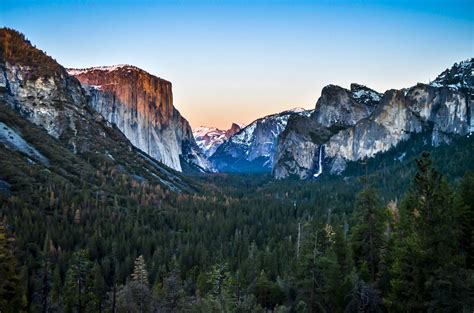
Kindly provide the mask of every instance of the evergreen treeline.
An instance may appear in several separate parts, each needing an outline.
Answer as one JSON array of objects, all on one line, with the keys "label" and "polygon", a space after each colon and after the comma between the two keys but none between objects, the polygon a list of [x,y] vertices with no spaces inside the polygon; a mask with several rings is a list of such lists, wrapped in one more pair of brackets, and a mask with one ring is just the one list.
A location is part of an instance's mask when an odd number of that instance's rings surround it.
[{"label": "evergreen treeline", "polygon": [[12,186],[11,196],[0,192],[0,311],[6,312],[363,312],[473,312],[474,209],[474,174],[468,171],[462,176],[444,177],[435,167],[454,174],[469,166],[461,163],[465,147],[473,145],[469,142],[459,146],[458,167],[452,168],[449,158],[456,150],[456,146],[437,148],[431,155],[424,153],[414,162],[405,161],[389,167],[380,159],[366,165],[368,171],[352,169],[353,177],[324,177],[316,182],[272,181],[265,175],[218,175],[194,178],[201,183],[200,191],[194,194],[172,193],[116,172],[105,164],[93,179],[102,183],[106,193],[85,183],[79,187],[63,180],[56,180],[44,173],[35,173],[34,189],[30,185]]}]

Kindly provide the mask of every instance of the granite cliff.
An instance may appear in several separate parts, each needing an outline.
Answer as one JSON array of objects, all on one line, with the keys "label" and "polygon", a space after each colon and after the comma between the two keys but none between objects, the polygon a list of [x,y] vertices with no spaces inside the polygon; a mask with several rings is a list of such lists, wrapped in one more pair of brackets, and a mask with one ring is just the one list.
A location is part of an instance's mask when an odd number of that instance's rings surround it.
[{"label": "granite cliff", "polygon": [[87,93],[89,105],[111,123],[117,126],[130,141],[133,145],[155,159],[178,171],[183,171],[183,162],[201,171],[211,171],[211,166],[207,159],[195,142],[191,128],[188,122],[173,105],[172,87],[171,83],[148,73],[136,67],[128,65],[113,66],[96,67],[85,69],[68,69],[68,73],[79,80]]},{"label": "granite cliff", "polygon": [[36,148],[41,142],[30,142],[25,139],[19,129],[26,128],[31,129],[35,127],[44,130],[46,134],[54,138],[54,145],[58,151],[64,146],[69,150],[67,157],[81,159],[99,166],[111,162],[117,171],[130,175],[139,181],[148,180],[157,182],[175,190],[186,190],[181,178],[165,166],[151,159],[139,150],[134,148],[119,129],[90,107],[90,96],[75,77],[69,75],[66,69],[42,51],[36,48],[19,32],[6,28],[0,28],[0,105],[4,112],[13,112],[23,120],[35,125],[32,127],[19,127],[16,122],[17,118],[1,120],[2,125],[2,142],[7,149],[14,150],[27,156],[34,162],[39,162],[45,166],[49,165],[49,156]]},{"label": "granite cliff", "polygon": [[473,102],[472,97],[474,58],[455,65],[438,76],[436,80],[429,84],[418,84],[410,88],[399,90],[388,90],[383,95],[365,87],[353,84],[350,91],[331,85],[324,88],[312,116],[290,119],[286,128],[279,137],[273,169],[273,176],[278,179],[294,176],[304,179],[319,176],[324,169],[333,174],[341,173],[345,169],[347,162],[363,160],[390,149],[402,141],[408,140],[414,134],[429,131],[432,145],[436,146],[443,143],[449,143],[453,136],[464,136],[473,131]]}]

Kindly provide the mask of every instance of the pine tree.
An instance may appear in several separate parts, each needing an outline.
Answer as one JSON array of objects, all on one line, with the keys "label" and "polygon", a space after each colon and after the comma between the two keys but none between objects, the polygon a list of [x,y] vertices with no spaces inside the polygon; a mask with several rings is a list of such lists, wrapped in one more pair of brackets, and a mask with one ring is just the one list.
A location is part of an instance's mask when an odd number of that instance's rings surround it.
[{"label": "pine tree", "polygon": [[[312,311],[317,312],[332,311],[336,311],[336,306],[341,305],[337,303],[338,295],[338,288],[345,284],[340,281],[339,270],[340,266],[344,267],[344,265],[338,263],[338,257],[336,253],[336,244],[341,245],[337,238],[337,227],[336,231],[328,224],[325,225],[317,224],[304,240],[303,247],[300,259],[295,262],[295,271],[296,285],[301,301],[300,308],[304,304]],[[341,263],[344,263],[342,254],[340,250],[340,245],[337,248]]]},{"label": "pine tree", "polygon": [[175,260],[174,257],[170,265],[170,269],[167,276],[163,279],[163,283],[162,290],[163,298],[159,300],[165,312],[170,311],[172,312],[179,311],[183,305],[184,296],[183,283],[180,277],[181,276]]},{"label": "pine tree", "polygon": [[92,270],[93,274],[93,280],[94,278],[92,290],[94,299],[94,306],[95,311],[99,312],[99,313],[103,311],[103,300],[106,290],[106,284],[104,279],[102,275],[102,270],[99,264],[97,263],[96,262]]},{"label": "pine tree", "polygon": [[52,283],[51,297],[53,303],[59,303],[61,298],[62,290],[62,283],[60,270],[58,265],[56,265],[53,272]]},{"label": "pine tree", "polygon": [[285,300],[285,295],[276,283],[270,281],[264,271],[262,271],[256,281],[254,289],[254,293],[257,299],[257,302],[263,307],[268,309],[273,310],[276,305],[282,304]]},{"label": "pine tree", "polygon": [[13,251],[14,239],[8,235],[4,224],[0,222],[0,312],[10,313],[11,312],[21,312],[24,308],[24,304],[22,299],[23,293],[21,289],[21,285],[17,266],[17,262]]},{"label": "pine tree", "polygon": [[44,313],[47,313],[49,310],[51,302],[50,298],[51,284],[51,260],[50,253],[50,237],[48,232],[44,241],[42,258],[41,291],[41,305],[42,309],[40,310]]},{"label": "pine tree", "polygon": [[467,268],[474,270],[474,172],[466,173],[461,183],[459,193],[462,203],[460,206],[459,221],[460,226],[461,230],[461,246],[466,256],[466,262]]},{"label": "pine tree", "polygon": [[349,293],[352,285],[351,279],[351,275],[352,265],[350,258],[350,253],[349,249],[348,244],[344,237],[344,231],[342,227],[337,227],[335,230],[334,242],[334,246],[333,248],[336,260],[336,269],[334,273],[331,283],[333,285],[335,302],[336,306],[342,311],[344,307]]},{"label": "pine tree", "polygon": [[364,189],[358,194],[356,202],[356,225],[352,230],[351,243],[354,261],[360,275],[366,282],[375,283],[379,269],[381,250],[384,243],[383,233],[384,229],[384,214],[380,207],[379,201],[375,190],[366,183]]},{"label": "pine tree", "polygon": [[66,274],[64,297],[65,307],[67,312],[74,312],[81,313],[86,312],[86,310],[91,304],[92,297],[91,290],[93,278],[92,275],[92,264],[89,260],[85,250],[80,250],[73,255],[69,269]]},{"label": "pine tree", "polygon": [[210,271],[206,274],[208,284],[210,288],[210,292],[205,297],[201,298],[200,310],[203,312],[234,312],[238,306],[238,302],[235,294],[234,287],[235,283],[225,263],[217,263],[211,267]]},{"label": "pine tree", "polygon": [[144,286],[148,287],[149,283],[148,278],[148,273],[146,269],[146,266],[143,255],[141,255],[135,259],[134,270],[132,275],[132,279],[139,284],[144,285]]},{"label": "pine tree", "polygon": [[132,274],[132,283],[131,287],[134,294],[136,294],[136,301],[138,305],[139,311],[142,313],[146,311],[148,306],[150,302],[150,294],[148,277],[148,273],[146,269],[145,261],[143,255],[140,255],[135,261],[134,270]]},{"label": "pine tree", "polygon": [[460,248],[460,236],[457,224],[455,202],[452,192],[440,173],[432,168],[428,153],[424,153],[417,163],[418,171],[415,177],[412,189],[402,202],[400,209],[400,221],[395,230],[394,260],[390,269],[391,281],[391,291],[386,298],[386,302],[390,310],[407,312],[418,311],[430,311],[437,310],[449,312],[461,312],[468,296],[466,282],[466,274],[463,268],[464,260]]}]

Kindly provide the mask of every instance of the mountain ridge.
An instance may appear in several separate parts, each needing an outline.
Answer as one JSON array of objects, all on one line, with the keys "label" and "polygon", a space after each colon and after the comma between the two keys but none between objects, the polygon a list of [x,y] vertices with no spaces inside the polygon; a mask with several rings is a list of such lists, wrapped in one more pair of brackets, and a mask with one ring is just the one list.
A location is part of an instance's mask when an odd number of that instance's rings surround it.
[{"label": "mountain ridge", "polygon": [[193,129],[193,135],[198,145],[207,157],[210,157],[217,149],[221,145],[232,136],[236,133],[240,131],[245,126],[242,124],[232,123],[230,129],[224,130],[214,127],[199,126],[199,127]]},{"label": "mountain ridge", "polygon": [[188,163],[202,173],[213,169],[195,141],[189,123],[173,105],[172,84],[168,81],[151,74],[135,66],[127,65],[110,66],[94,67],[83,69],[69,69],[68,72],[80,81],[83,88],[87,91],[90,106],[102,115],[111,123],[116,125],[134,145],[155,159],[160,161],[178,171],[182,171],[182,162]]},{"label": "mountain ridge", "polygon": [[229,138],[226,142],[219,146],[210,159],[216,169],[220,171],[245,172],[245,171],[258,172],[270,171],[272,165],[276,142],[279,134],[283,131],[290,116],[294,114],[311,115],[312,111],[299,108],[296,108],[272,114],[257,119]]},{"label": "mountain ridge", "polygon": [[[86,92],[76,78],[69,76],[64,68],[52,58],[32,46],[30,42],[20,33],[10,29],[2,28],[0,34],[0,104],[5,114],[1,122],[6,125],[5,131],[12,137],[18,137],[16,143],[24,141],[36,149],[39,142],[29,142],[17,131],[15,123],[19,124],[20,118],[14,117],[14,113],[23,120],[45,130],[50,137],[57,141],[53,146],[66,147],[70,152],[70,157],[96,159],[102,162],[113,160],[117,169],[127,175],[154,182],[176,191],[186,190],[185,184],[177,183],[182,179],[165,165],[157,162],[151,163],[145,153],[139,153],[130,143],[120,131],[89,106]],[[11,150],[22,151],[11,141],[6,147]],[[135,164],[142,164],[140,168]],[[12,46],[17,48],[8,48]]]},{"label": "mountain ridge", "polygon": [[[295,175],[302,179],[310,178],[320,171],[318,164],[322,164],[331,174],[337,174],[343,171],[347,162],[373,157],[375,154],[386,151],[400,142],[409,138],[411,134],[431,129],[432,133],[432,145],[437,145],[450,142],[450,136],[465,135],[473,130],[472,112],[474,108],[472,96],[474,58],[457,64],[440,74],[435,82],[430,84],[420,84],[400,90],[390,90],[372,97],[368,102],[351,94],[355,92],[333,85],[329,85],[324,88],[311,118],[313,122],[304,119],[292,120],[279,138],[275,164],[272,171],[275,178],[280,179]],[[458,70],[462,70],[463,75],[455,75]],[[318,153],[323,148],[324,154]],[[325,159],[319,161],[320,155]],[[449,75],[451,80],[445,80]]]}]

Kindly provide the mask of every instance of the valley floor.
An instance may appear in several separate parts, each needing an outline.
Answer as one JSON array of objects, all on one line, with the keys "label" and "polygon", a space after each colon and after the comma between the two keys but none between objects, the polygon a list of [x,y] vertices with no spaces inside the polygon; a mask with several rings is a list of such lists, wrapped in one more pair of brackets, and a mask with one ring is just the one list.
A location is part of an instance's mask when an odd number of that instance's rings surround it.
[{"label": "valley floor", "polygon": [[[120,173],[113,165],[91,159],[69,164],[43,147],[38,148],[51,162],[48,169],[40,163],[31,164],[21,152],[0,148],[0,220],[1,307],[3,312],[33,311],[74,312],[263,312],[330,312],[357,311],[362,307],[364,312],[426,311],[435,308],[461,312],[473,306],[468,291],[473,280],[473,197],[474,183],[472,154],[474,143],[472,137],[456,139],[454,144],[432,148],[419,143],[424,141],[422,136],[370,161],[366,165],[351,163],[343,176],[323,175],[312,181],[289,180],[274,181],[269,174],[225,174],[199,175],[181,178],[194,191],[174,192]],[[420,158],[423,149],[430,150],[430,157]],[[77,171],[64,171],[69,165]]]}]

